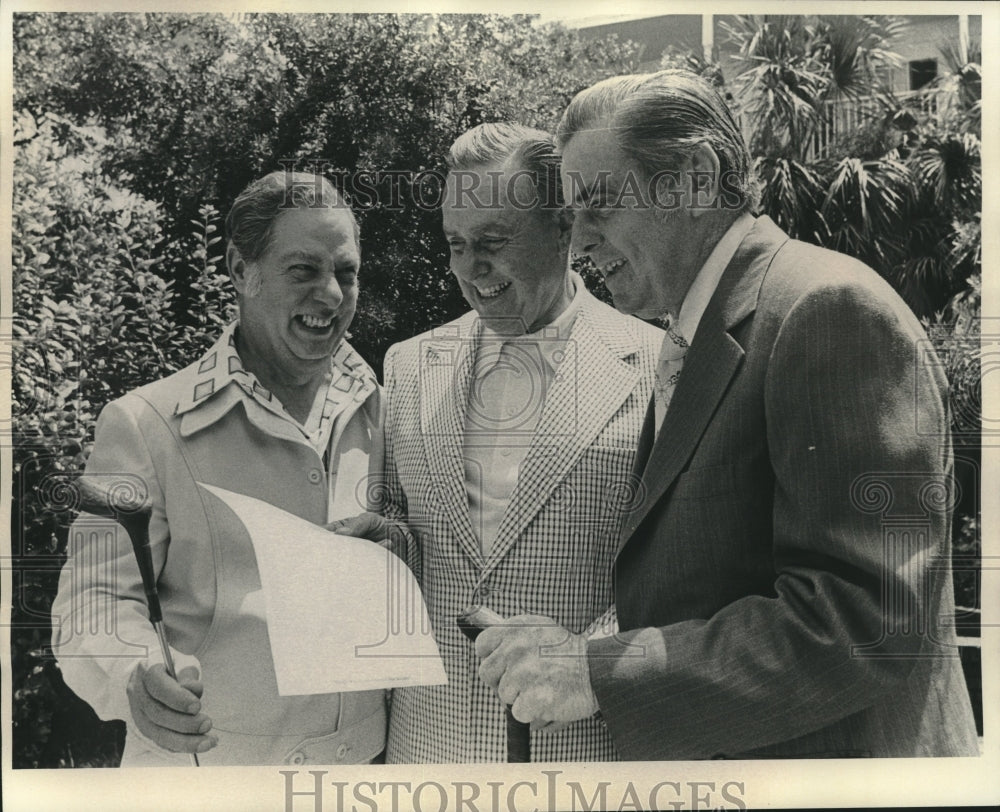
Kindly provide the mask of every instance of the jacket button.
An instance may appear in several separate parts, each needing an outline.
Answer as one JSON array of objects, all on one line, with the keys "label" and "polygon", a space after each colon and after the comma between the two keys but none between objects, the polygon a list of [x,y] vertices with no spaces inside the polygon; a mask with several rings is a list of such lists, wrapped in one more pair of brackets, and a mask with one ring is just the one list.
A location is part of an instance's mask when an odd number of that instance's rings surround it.
[{"label": "jacket button", "polygon": [[350,748],[345,744],[338,745],[336,752],[336,756],[338,760],[342,760],[347,754]]},{"label": "jacket button", "polygon": [[309,471],[308,477],[309,481],[313,484],[319,484],[322,479],[322,473],[317,469],[313,469]]}]

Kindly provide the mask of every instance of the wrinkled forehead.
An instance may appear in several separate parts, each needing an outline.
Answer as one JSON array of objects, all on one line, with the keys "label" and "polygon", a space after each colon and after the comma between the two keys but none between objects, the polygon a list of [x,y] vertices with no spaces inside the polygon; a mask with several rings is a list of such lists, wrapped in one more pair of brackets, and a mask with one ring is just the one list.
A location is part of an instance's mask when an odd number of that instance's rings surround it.
[{"label": "wrinkled forehead", "polygon": [[266,253],[310,252],[314,254],[333,253],[338,255],[359,254],[356,222],[350,210],[341,205],[314,207],[297,206],[281,211],[274,220]]}]

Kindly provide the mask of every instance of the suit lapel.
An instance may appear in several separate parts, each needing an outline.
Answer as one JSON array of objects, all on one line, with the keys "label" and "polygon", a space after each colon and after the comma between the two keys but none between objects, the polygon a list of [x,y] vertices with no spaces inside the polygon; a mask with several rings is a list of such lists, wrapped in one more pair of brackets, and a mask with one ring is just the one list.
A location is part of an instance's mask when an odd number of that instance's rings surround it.
[{"label": "suit lapel", "polygon": [[[745,351],[730,332],[755,311],[761,283],[772,258],[788,238],[768,217],[760,217],[744,239],[727,267],[698,327],[661,429],[652,446],[642,474],[643,501],[623,526],[619,549],[625,544],[655,504],[660,500],[689,460],[743,360]],[[652,427],[647,414],[647,426],[642,433],[644,438]]]},{"label": "suit lapel", "polygon": [[673,482],[693,452],[728,385],[743,359],[743,350],[725,331],[719,331],[711,335],[711,339],[693,344],[685,359],[683,371],[659,433],[654,443],[642,475],[643,502],[638,510],[630,516],[623,530],[623,541],[630,537],[647,513]]},{"label": "suit lapel", "polygon": [[463,447],[465,427],[465,411],[479,334],[479,323],[474,313],[452,326],[439,329],[421,348],[420,391],[421,429],[431,480],[428,484],[436,501],[447,515],[462,546],[473,559],[482,563],[483,559],[479,544],[472,527],[465,484],[465,470],[463,460]]},{"label": "suit lapel", "polygon": [[489,567],[501,560],[546,503],[602,429],[619,409],[638,384],[639,371],[622,359],[638,350],[637,342],[622,331],[618,315],[605,309],[588,293],[574,323],[564,358],[547,395],[540,420],[520,469],[517,484],[502,521],[488,560]]}]

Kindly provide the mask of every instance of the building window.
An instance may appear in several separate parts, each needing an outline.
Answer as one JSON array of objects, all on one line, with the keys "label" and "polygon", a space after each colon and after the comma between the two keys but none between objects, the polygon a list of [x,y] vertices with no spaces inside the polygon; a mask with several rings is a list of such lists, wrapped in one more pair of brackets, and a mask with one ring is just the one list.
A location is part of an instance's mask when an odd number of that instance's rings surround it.
[{"label": "building window", "polygon": [[908,63],[909,69],[909,86],[910,90],[917,90],[922,88],[934,80],[937,76],[937,59],[925,59],[923,60],[913,60]]}]

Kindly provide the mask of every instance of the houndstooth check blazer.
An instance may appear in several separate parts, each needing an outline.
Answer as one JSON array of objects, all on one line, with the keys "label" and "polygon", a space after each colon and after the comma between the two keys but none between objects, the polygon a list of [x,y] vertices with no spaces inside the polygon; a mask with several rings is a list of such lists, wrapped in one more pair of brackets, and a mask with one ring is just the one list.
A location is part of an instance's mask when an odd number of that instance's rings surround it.
[{"label": "houndstooth check blazer", "polygon": [[[623,516],[638,498],[629,480],[638,437],[651,395],[654,371],[663,331],[618,312],[586,293],[534,433],[520,442],[530,443],[517,483],[489,555],[484,557],[470,518],[463,461],[465,418],[481,326],[474,311],[451,323],[391,347],[385,359],[385,483],[378,507],[390,518],[405,522],[411,531],[410,564],[418,574],[448,678],[447,685],[394,690],[386,760],[397,763],[448,762],[501,762],[506,760],[505,720],[501,701],[478,679],[475,649],[456,626],[456,616],[473,602],[488,606],[505,617],[528,612],[549,616],[578,633],[603,614],[613,600],[611,569]],[[613,760],[617,753],[603,721],[588,718],[558,732],[532,732],[530,753],[534,761]]]}]

